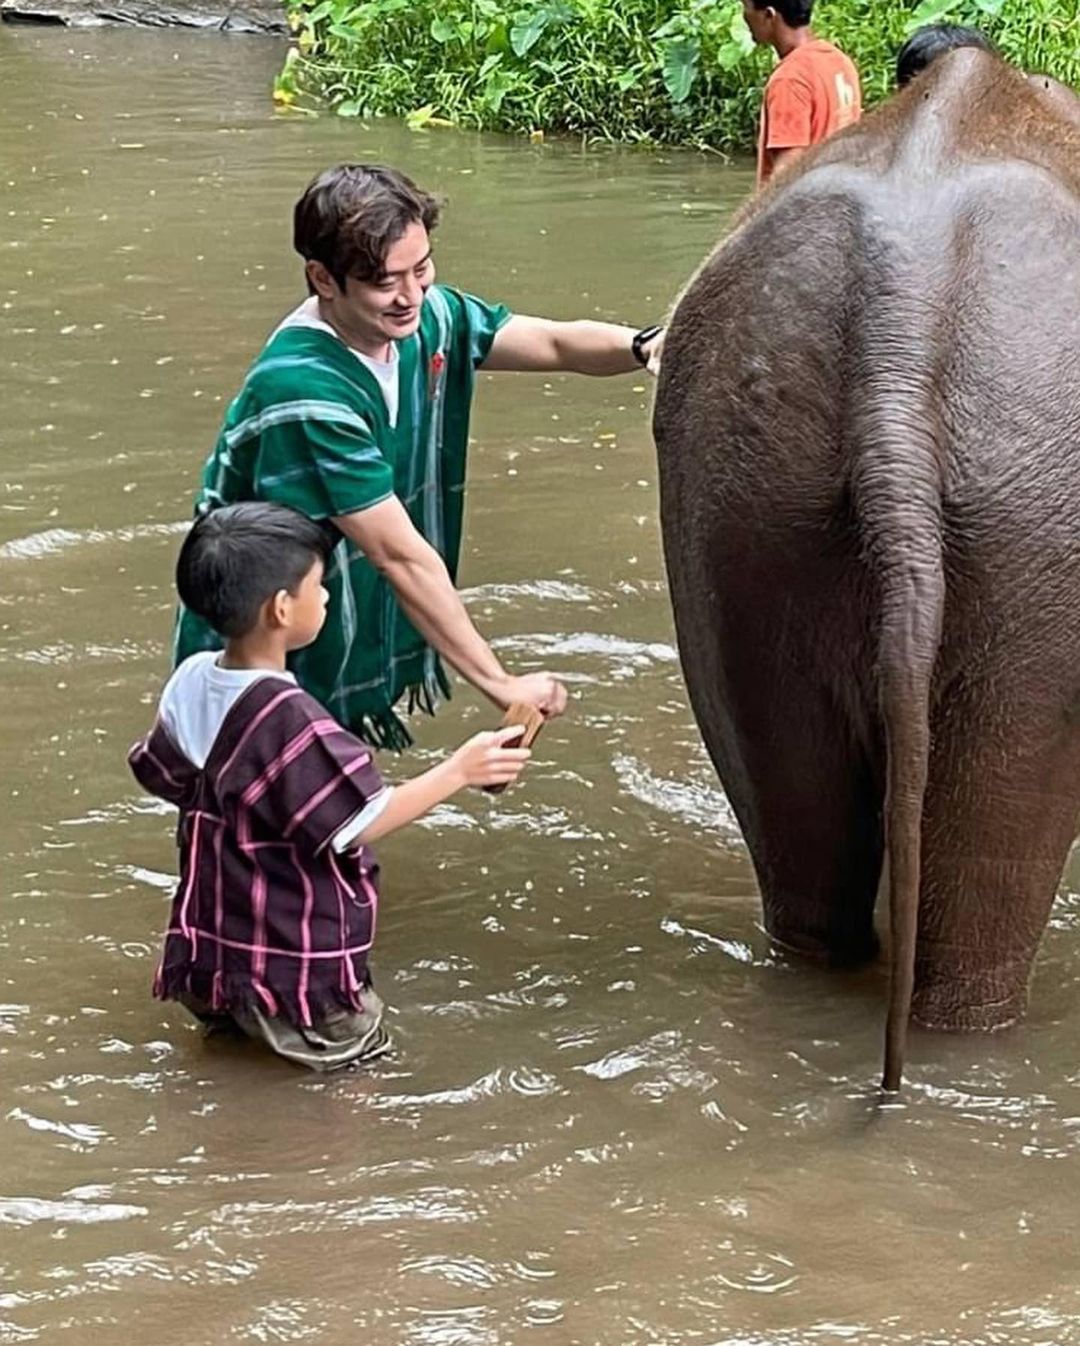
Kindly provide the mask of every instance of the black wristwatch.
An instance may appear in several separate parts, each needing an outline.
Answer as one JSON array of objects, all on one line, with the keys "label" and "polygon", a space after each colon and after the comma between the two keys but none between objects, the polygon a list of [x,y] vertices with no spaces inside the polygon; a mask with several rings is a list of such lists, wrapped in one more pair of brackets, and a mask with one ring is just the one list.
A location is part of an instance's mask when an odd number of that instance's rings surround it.
[{"label": "black wristwatch", "polygon": [[648,357],[643,348],[656,337],[662,330],[662,325],[654,324],[641,329],[634,334],[631,343],[631,352],[637,363],[643,367],[647,365]]}]

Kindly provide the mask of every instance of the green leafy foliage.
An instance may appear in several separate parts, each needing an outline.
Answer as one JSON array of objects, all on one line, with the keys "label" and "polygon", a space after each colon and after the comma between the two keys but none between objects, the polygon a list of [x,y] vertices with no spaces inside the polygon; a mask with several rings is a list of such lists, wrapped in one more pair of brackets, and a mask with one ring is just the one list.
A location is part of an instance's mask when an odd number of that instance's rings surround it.
[{"label": "green leafy foliage", "polygon": [[1080,90],[1080,7],[1075,0],[880,0],[860,5],[857,0],[837,0],[821,4],[822,31],[843,46],[862,72],[864,93],[869,102],[877,101],[892,90],[896,51],[910,33],[926,23],[946,22],[979,28],[991,38],[1010,62],[1027,71],[1050,74]]},{"label": "green leafy foliage", "polygon": [[[741,0],[293,0],[289,16],[295,39],[274,91],[282,107],[326,105],[344,116],[396,115],[415,127],[450,124],[482,129],[568,132],[599,139],[691,144],[725,151],[753,144],[761,88],[773,61],[772,54],[755,48],[742,18]],[[1013,62],[1080,86],[1080,6],[1076,0],[818,0],[815,29],[844,47],[861,69],[868,102],[891,90],[896,51],[908,33],[922,23],[944,21],[982,26]]]}]

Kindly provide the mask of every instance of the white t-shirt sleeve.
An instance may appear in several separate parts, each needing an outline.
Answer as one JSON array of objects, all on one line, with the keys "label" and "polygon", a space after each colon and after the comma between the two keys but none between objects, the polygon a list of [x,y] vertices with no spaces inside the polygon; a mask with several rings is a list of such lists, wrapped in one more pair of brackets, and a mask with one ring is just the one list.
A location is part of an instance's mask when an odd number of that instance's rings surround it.
[{"label": "white t-shirt sleeve", "polygon": [[382,813],[388,804],[394,792],[393,787],[386,787],[379,794],[369,801],[363,809],[340,828],[331,840],[331,849],[339,855],[356,844],[357,840],[363,833]]}]

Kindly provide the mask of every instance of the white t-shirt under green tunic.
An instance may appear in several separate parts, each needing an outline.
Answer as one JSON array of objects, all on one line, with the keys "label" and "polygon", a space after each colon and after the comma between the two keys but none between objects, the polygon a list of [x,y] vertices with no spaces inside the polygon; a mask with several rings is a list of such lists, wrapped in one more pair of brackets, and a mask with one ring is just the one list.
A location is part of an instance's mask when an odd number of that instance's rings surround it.
[{"label": "white t-shirt under green tunic", "polygon": [[[391,428],[396,428],[399,403],[399,368],[400,362],[396,343],[390,342],[391,355],[389,360],[382,361],[352,348],[352,354],[372,373],[379,385],[387,408],[388,420]],[[338,336],[334,329],[319,316],[318,297],[314,295],[308,298],[283,320],[272,336],[290,326],[301,326],[323,331],[334,337]]]},{"label": "white t-shirt under green tunic", "polygon": [[[476,370],[488,355],[496,333],[511,315],[508,310],[439,284],[426,293],[418,333],[396,343],[397,406],[383,393],[389,371],[376,371],[303,304],[273,332],[227,411],[222,431],[205,467],[195,512],[257,498],[289,505],[318,520],[365,510],[396,493],[420,533],[440,552],[453,579],[459,557],[470,409]],[[409,705],[431,710],[450,688],[439,660],[400,610],[390,585],[354,545],[340,535],[324,581],[329,593],[327,620],[316,642],[290,657],[290,666],[301,685],[349,729],[380,745],[404,747],[411,739],[391,708],[408,691]],[[213,632],[190,612],[180,610],[174,661],[221,644]]]}]

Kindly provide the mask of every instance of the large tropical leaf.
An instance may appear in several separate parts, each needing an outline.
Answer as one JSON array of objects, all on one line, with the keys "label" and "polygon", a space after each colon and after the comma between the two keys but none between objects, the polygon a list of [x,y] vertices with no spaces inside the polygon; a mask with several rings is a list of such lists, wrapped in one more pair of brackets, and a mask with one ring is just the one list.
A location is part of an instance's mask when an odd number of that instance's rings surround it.
[{"label": "large tropical leaf", "polygon": [[700,56],[700,45],[696,38],[682,37],[661,42],[661,68],[665,86],[673,102],[677,105],[684,103],[692,90],[697,75]]}]

